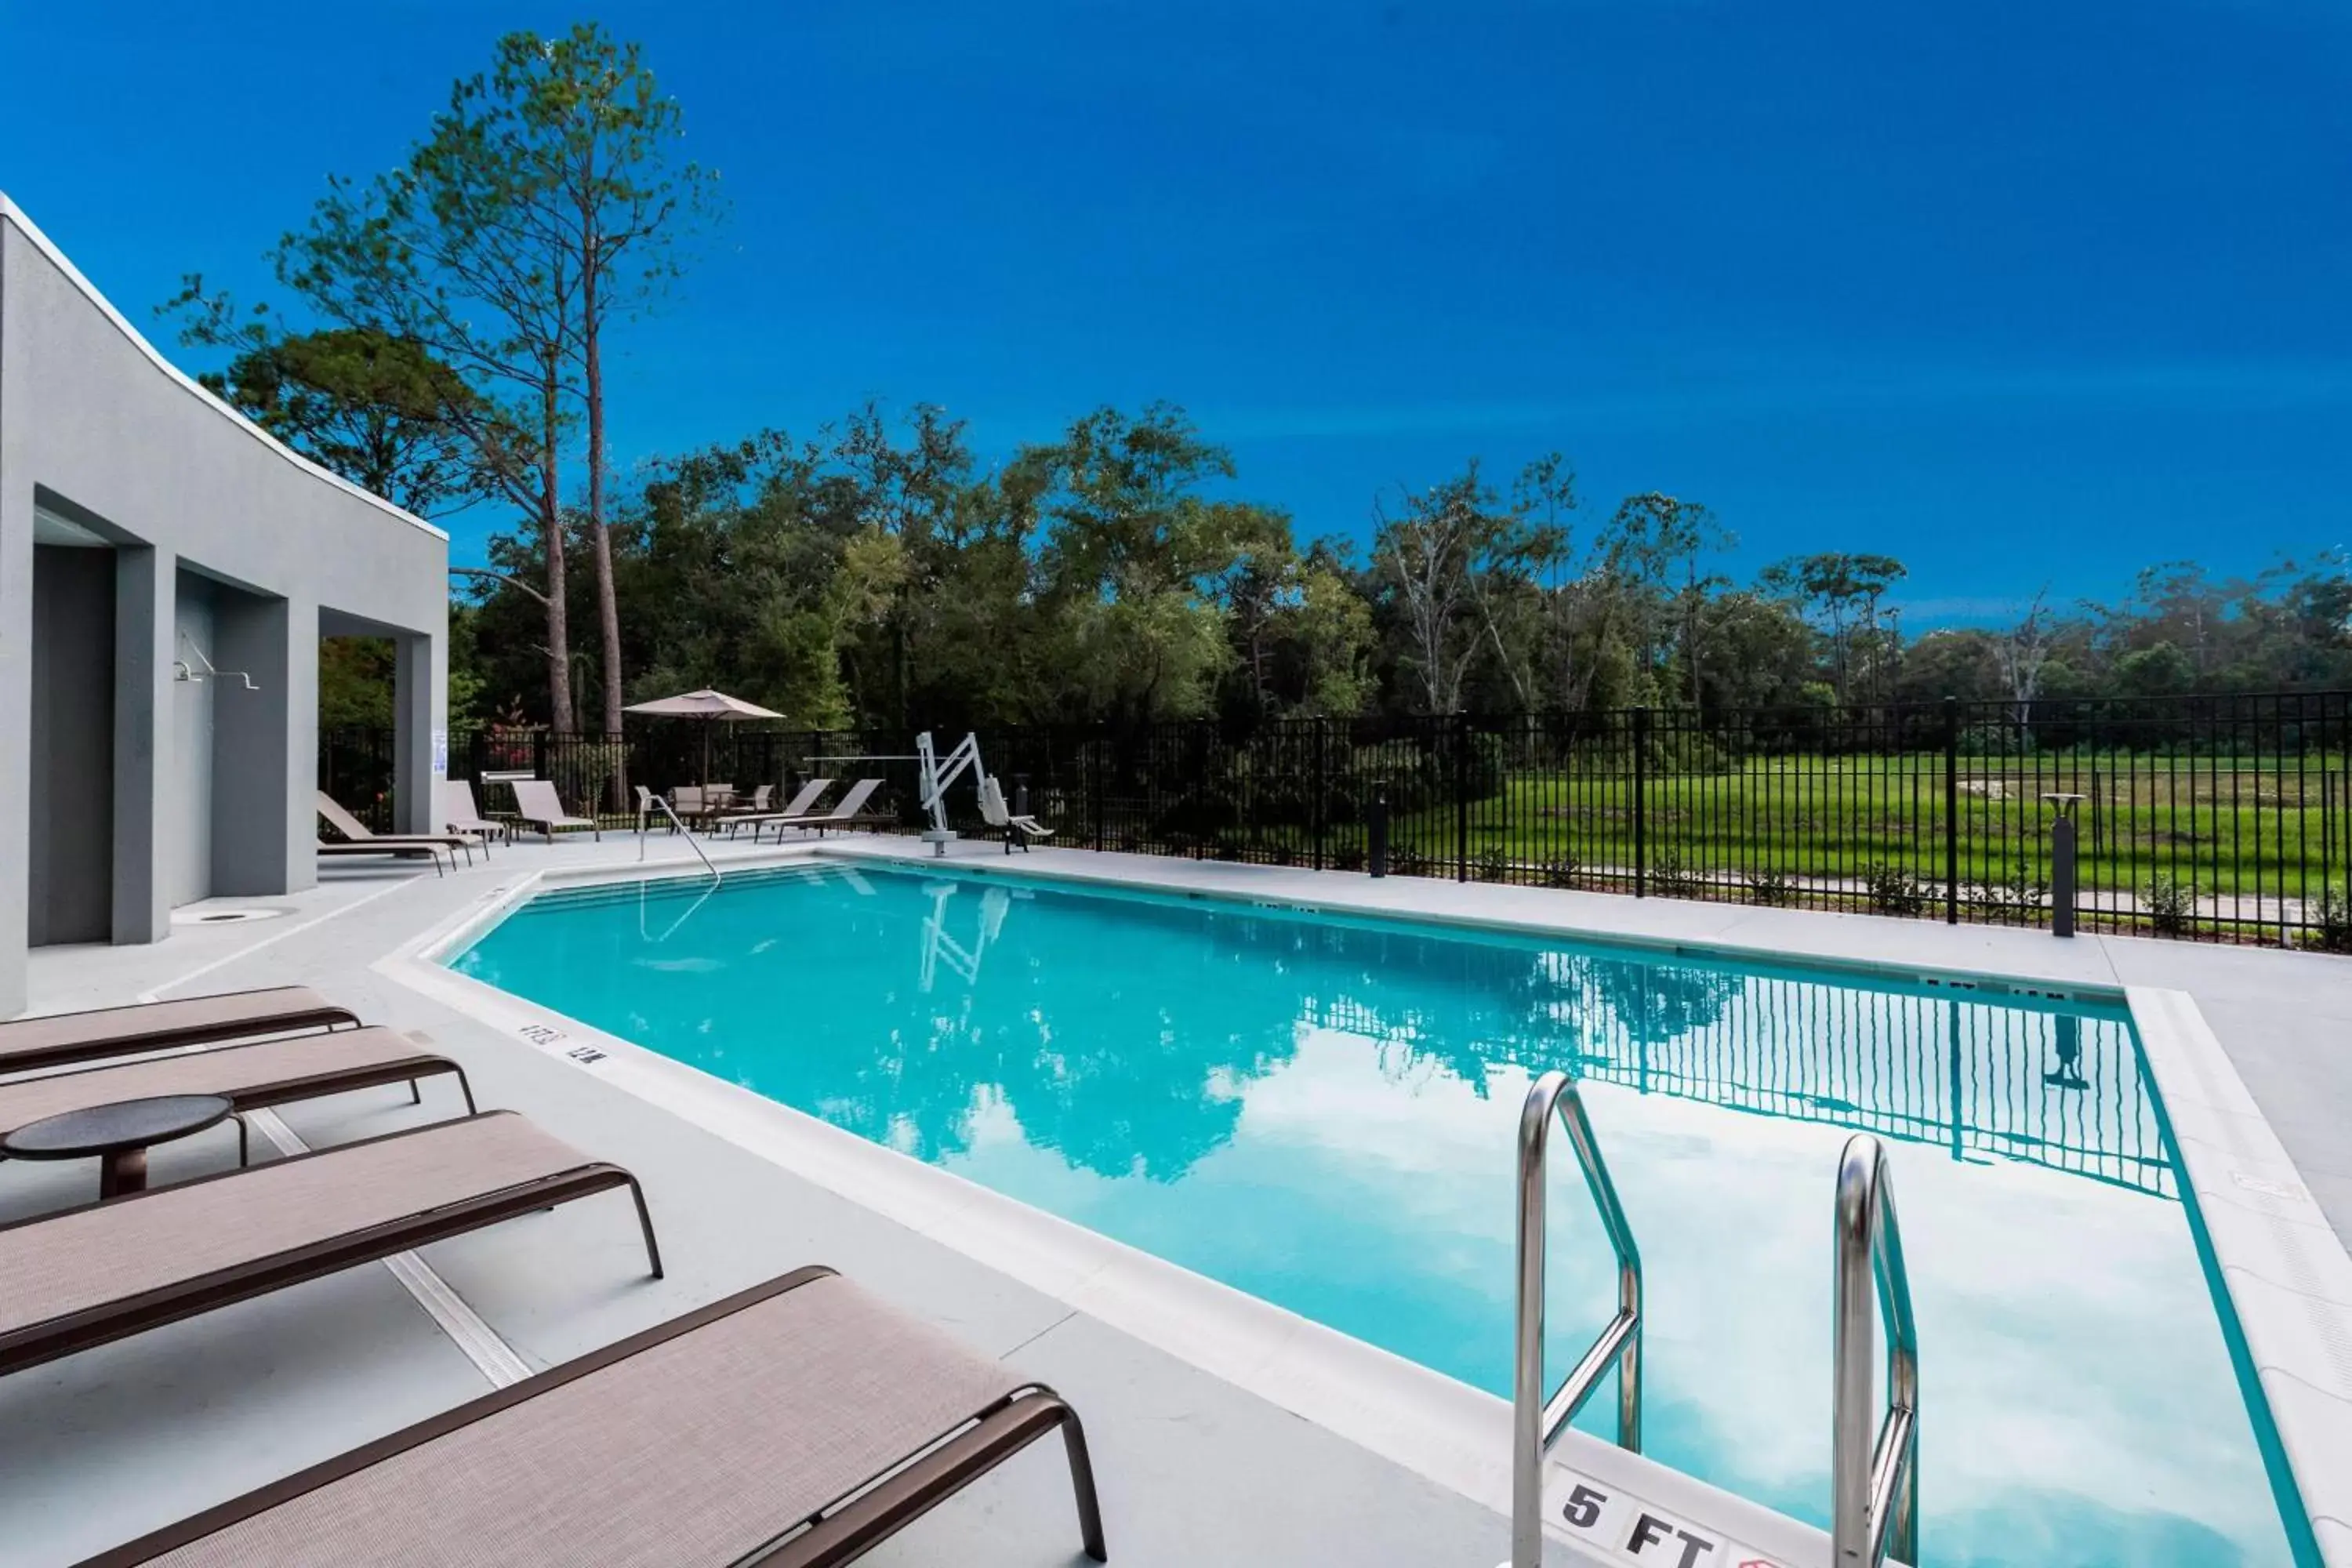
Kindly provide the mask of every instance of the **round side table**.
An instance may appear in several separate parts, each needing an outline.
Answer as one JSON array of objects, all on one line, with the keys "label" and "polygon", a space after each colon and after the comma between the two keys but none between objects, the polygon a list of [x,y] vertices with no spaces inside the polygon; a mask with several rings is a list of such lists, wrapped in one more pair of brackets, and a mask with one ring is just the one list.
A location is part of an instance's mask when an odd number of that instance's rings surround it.
[{"label": "round side table", "polygon": [[100,1198],[105,1200],[145,1189],[148,1150],[154,1144],[189,1136],[219,1124],[234,1112],[231,1100],[218,1096],[184,1095],[127,1100],[68,1111],[19,1127],[0,1139],[0,1152],[11,1159],[32,1161],[100,1158]]}]

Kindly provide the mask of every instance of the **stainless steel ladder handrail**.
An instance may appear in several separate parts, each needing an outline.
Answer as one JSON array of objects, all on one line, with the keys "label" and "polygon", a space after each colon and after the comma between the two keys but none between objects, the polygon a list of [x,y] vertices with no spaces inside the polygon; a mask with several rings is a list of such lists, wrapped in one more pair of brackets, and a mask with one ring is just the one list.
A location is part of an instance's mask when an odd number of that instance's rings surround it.
[{"label": "stainless steel ladder handrail", "polygon": [[[657,807],[685,838],[716,882],[723,882],[723,875],[696,841],[692,830],[678,818],[665,796],[648,794],[646,798],[650,805]],[[645,858],[644,813],[640,813],[637,833],[640,862]]]},{"label": "stainless steel ladder handrail", "polygon": [[[1887,1557],[1916,1564],[1916,1458],[1918,1399],[1916,1328],[1892,1184],[1883,1145],[1870,1134],[1856,1134],[1846,1143],[1840,1163],[1835,1208],[1835,1260],[1832,1533],[1834,1568],[1874,1568]],[[1886,1323],[1885,1411],[1874,1417],[1876,1318],[1882,1312]]]},{"label": "stainless steel ladder handrail", "polygon": [[[1643,1280],[1638,1249],[1572,1079],[1557,1069],[1537,1079],[1524,1102],[1518,1138],[1517,1195],[1517,1286],[1513,1416],[1512,1568],[1539,1568],[1542,1547],[1542,1462],[1550,1447],[1586,1403],[1612,1363],[1619,1370],[1618,1445],[1640,1451]],[[1619,1275],[1619,1311],[1557,1389],[1548,1395],[1544,1387],[1546,1205],[1545,1173],[1549,1131],[1555,1116],[1564,1124],[1616,1257]]]}]

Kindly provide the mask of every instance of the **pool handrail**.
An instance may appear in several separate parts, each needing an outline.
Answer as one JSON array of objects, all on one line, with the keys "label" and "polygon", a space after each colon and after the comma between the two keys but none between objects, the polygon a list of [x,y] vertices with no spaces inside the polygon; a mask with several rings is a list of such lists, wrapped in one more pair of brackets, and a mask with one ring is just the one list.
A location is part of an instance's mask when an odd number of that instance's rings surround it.
[{"label": "pool handrail", "polygon": [[[695,840],[692,829],[680,820],[667,797],[648,793],[644,798],[649,806],[657,808],[685,838],[688,847],[694,851],[716,883],[723,882],[723,874]],[[646,851],[645,814],[641,812],[638,820],[638,860],[643,862]]]},{"label": "pool handrail", "polygon": [[[1918,1395],[1916,1328],[1893,1188],[1883,1144],[1866,1132],[1850,1138],[1841,1157],[1835,1206],[1835,1247],[1832,1538],[1833,1568],[1873,1568],[1887,1558],[1916,1564],[1916,1469]],[[1874,1411],[1876,1317],[1882,1312],[1886,1323],[1885,1408],[1882,1416]]]},{"label": "pool handrail", "polygon": [[[1637,1246],[1573,1080],[1564,1070],[1542,1074],[1528,1089],[1519,1127],[1517,1176],[1517,1281],[1513,1411],[1512,1568],[1539,1568],[1542,1550],[1542,1464],[1553,1443],[1587,1402],[1612,1363],[1619,1369],[1618,1445],[1640,1452],[1643,1303],[1642,1267]],[[1565,1128],[1615,1256],[1619,1279],[1619,1311],[1555,1392],[1545,1393],[1543,1343],[1546,1304],[1546,1165],[1550,1128],[1555,1116]]]}]

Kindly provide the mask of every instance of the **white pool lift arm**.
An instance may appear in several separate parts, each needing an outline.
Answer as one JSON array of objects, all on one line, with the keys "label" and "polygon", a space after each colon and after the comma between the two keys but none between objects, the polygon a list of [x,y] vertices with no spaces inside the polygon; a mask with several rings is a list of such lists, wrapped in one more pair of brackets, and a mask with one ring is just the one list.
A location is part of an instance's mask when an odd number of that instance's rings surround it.
[{"label": "white pool lift arm", "polygon": [[919,803],[929,817],[931,826],[921,837],[934,845],[938,854],[944,857],[947,844],[957,837],[948,824],[945,804],[946,790],[969,768],[982,780],[987,776],[981,760],[976,733],[969,733],[942,759],[937,754],[931,733],[926,731],[918,736],[917,743],[919,766]]}]

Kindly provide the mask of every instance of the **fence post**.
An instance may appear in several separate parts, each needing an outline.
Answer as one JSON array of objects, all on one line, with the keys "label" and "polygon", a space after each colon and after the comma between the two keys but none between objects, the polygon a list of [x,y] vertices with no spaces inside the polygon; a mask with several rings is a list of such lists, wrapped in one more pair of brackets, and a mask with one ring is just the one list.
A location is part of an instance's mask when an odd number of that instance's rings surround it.
[{"label": "fence post", "polygon": [[1456,861],[1456,879],[1459,883],[1467,881],[1468,770],[1469,715],[1457,714],[1454,728]]},{"label": "fence post", "polygon": [[1326,745],[1327,721],[1319,716],[1315,721],[1315,760],[1314,795],[1311,807],[1311,829],[1313,837],[1313,868],[1318,871],[1325,868],[1326,801],[1328,791],[1328,770]]},{"label": "fence post", "polygon": [[1633,815],[1634,847],[1634,891],[1637,898],[1646,896],[1646,807],[1647,754],[1652,712],[1647,704],[1633,709]]},{"label": "fence post", "polygon": [[1957,698],[1948,694],[1943,699],[1944,715],[1947,924],[1958,925],[1959,918],[1958,872],[1958,752],[1959,739],[1958,703]]},{"label": "fence post", "polygon": [[1104,773],[1109,748],[1108,725],[1097,723],[1096,730],[1095,745],[1091,748],[1093,765],[1089,771],[1091,816],[1094,848],[1098,852],[1104,848]]}]

